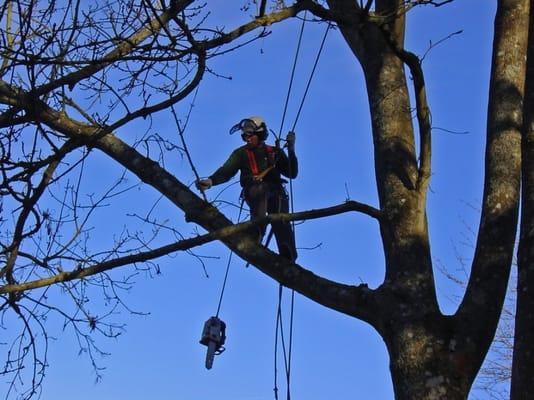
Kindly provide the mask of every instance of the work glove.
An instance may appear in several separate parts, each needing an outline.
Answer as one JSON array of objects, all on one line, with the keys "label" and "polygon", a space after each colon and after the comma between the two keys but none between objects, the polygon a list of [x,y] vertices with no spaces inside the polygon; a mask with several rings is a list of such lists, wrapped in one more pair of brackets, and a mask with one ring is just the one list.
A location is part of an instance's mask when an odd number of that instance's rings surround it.
[{"label": "work glove", "polygon": [[198,190],[203,191],[204,191],[212,187],[213,183],[211,179],[207,178],[208,179],[200,179],[195,182],[195,185]]},{"label": "work glove", "polygon": [[295,149],[296,136],[295,132],[291,131],[289,131],[286,137],[286,141],[287,145],[289,151],[294,151]]}]

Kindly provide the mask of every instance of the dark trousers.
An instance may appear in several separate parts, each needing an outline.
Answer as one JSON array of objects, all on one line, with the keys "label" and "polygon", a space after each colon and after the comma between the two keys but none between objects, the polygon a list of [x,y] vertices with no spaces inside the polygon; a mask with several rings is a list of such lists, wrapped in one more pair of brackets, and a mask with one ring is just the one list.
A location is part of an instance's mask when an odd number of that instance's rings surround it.
[{"label": "dark trousers", "polygon": [[[251,221],[260,218],[272,213],[287,213],[289,210],[289,202],[287,194],[285,190],[281,184],[275,184],[264,182],[259,182],[246,186],[243,191],[244,198],[250,209]],[[277,244],[279,254],[285,257],[291,261],[295,261],[297,257],[294,234],[291,224],[288,222],[272,222],[272,228]],[[266,226],[259,228],[260,239],[264,235]]]}]

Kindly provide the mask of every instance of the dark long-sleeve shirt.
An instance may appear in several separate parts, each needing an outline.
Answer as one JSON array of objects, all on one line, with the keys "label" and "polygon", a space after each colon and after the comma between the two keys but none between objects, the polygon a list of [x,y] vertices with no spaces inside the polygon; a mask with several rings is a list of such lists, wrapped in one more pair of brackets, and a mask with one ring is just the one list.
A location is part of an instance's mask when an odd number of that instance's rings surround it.
[{"label": "dark long-sleeve shirt", "polygon": [[[275,183],[279,184],[283,182],[281,175],[292,179],[296,178],[298,171],[298,162],[294,151],[289,151],[287,156],[282,149],[272,147],[272,156],[270,156],[265,144],[261,144],[250,151],[253,151],[259,174],[275,162],[275,166],[263,179],[264,182]],[[234,150],[226,162],[213,174],[209,177],[214,185],[220,184],[228,181],[240,170],[240,184],[244,187],[253,182],[253,174],[249,159],[245,145]]]}]

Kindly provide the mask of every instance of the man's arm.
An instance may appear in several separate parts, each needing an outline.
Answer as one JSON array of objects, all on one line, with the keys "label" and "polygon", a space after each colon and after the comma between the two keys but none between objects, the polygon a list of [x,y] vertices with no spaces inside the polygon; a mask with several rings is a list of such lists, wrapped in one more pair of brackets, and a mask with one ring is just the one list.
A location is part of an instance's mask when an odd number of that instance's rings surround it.
[{"label": "man's arm", "polygon": [[226,162],[208,178],[211,179],[213,185],[217,185],[229,181],[232,177],[236,175],[240,168],[240,156],[241,148],[234,150]]},{"label": "man's arm", "polygon": [[283,175],[291,179],[295,179],[298,174],[298,161],[295,152],[295,146],[296,136],[294,132],[288,132],[286,139],[288,151],[287,157],[282,149],[279,150],[279,158],[278,162],[279,170]]}]

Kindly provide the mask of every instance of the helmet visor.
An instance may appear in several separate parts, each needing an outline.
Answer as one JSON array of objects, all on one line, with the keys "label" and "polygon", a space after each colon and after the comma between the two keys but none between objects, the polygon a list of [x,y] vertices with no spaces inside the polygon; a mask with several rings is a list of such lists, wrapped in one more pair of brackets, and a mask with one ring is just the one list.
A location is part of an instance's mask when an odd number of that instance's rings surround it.
[{"label": "helmet visor", "polygon": [[233,134],[241,130],[243,134],[246,135],[256,134],[261,127],[256,125],[256,124],[253,120],[249,119],[243,119],[238,123],[233,126],[230,130],[230,134]]}]

